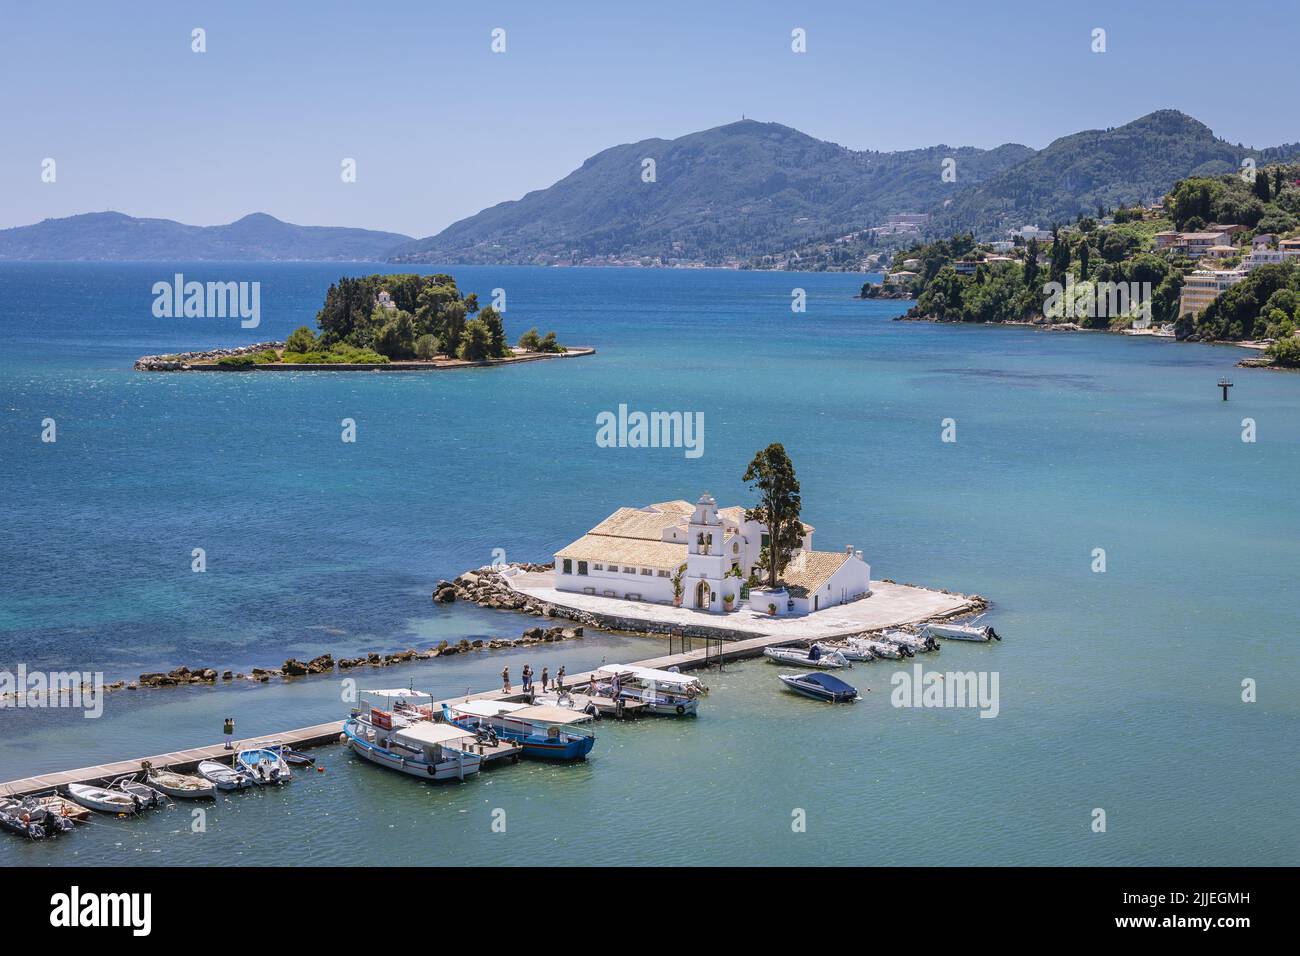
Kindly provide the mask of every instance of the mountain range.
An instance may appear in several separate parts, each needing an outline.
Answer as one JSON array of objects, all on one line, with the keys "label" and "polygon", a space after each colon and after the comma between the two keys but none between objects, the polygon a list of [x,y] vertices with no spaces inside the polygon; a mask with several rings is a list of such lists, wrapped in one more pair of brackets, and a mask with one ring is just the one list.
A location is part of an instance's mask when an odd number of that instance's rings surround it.
[{"label": "mountain range", "polygon": [[411,239],[401,234],[351,228],[292,225],[263,213],[253,213],[229,224],[208,227],[188,225],[170,220],[134,218],[117,212],[100,212],[46,220],[33,225],[0,230],[0,260],[146,260],[195,261],[309,260],[382,261],[391,249]]},{"label": "mountain range", "polygon": [[969,231],[984,239],[1028,223],[1044,227],[1122,204],[1156,199],[1183,177],[1232,171],[1248,156],[1260,164],[1300,158],[1300,143],[1255,150],[1217,138],[1206,125],[1176,110],[1160,110],[1118,127],[1072,133],[1039,150],[1013,143],[990,149],[940,146],[893,152],[855,151],[776,123],[745,120],[669,140],[651,139],[604,149],[552,186],[488,208],[423,239],[367,230],[294,225],[257,213],[225,226],[197,227],[166,220],[136,219],[117,213],[93,213],[0,231],[0,259],[218,259],[395,261],[417,263],[557,263],[645,261],[734,264],[854,233],[901,213],[931,213],[926,232],[931,237]]}]

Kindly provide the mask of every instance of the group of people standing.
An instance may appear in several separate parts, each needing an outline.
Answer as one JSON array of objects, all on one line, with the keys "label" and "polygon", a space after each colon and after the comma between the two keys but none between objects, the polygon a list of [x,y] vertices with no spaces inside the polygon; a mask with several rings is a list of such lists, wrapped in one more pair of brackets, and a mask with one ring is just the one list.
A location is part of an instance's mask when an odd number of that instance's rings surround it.
[{"label": "group of people standing", "polygon": [[[525,664],[522,669],[521,676],[523,692],[531,694],[534,690],[534,673],[530,664]],[[565,668],[562,664],[556,673],[553,684],[554,689],[559,693],[563,694],[565,690],[564,684]],[[502,669],[502,690],[508,693],[513,693],[513,689],[508,665]],[[548,669],[545,665],[541,670],[540,683],[542,692],[546,693],[552,684]]]}]

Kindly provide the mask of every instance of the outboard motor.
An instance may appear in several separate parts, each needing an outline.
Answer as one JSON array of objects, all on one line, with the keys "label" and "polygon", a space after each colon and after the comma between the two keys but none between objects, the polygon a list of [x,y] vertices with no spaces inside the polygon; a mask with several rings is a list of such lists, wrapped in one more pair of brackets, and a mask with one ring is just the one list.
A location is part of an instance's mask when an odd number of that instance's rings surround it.
[{"label": "outboard motor", "polygon": [[995,640],[1000,641],[1003,639],[1000,636],[992,626],[988,627],[989,636]]}]

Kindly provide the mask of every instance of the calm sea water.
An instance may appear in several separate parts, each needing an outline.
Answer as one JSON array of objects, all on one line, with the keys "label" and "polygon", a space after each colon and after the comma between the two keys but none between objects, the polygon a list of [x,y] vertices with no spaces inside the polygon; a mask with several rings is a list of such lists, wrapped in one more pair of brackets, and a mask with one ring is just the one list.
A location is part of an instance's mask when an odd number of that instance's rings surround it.
[{"label": "calm sea water", "polygon": [[[970,710],[906,710],[889,706],[891,664],[858,665],[849,675],[866,700],[831,709],[779,691],[774,668],[756,661],[707,676],[713,690],[699,720],[602,724],[594,757],[581,767],[507,767],[461,786],[430,787],[356,762],[337,747],[320,751],[325,769],[274,793],[239,794],[218,803],[206,834],[191,834],[186,811],[97,824],[48,846],[0,840],[0,860],[27,863],[821,863],[1292,864],[1298,861],[1296,743],[1300,733],[1295,576],[1300,566],[1300,376],[1233,369],[1241,350],[1109,337],[891,322],[901,304],[853,300],[861,276],[443,266],[482,298],[504,287],[511,337],[534,325],[600,350],[593,358],[443,374],[146,375],[129,370],[137,355],[276,338],[311,320],[330,280],[388,266],[203,264],[11,264],[0,266],[0,667],[102,670],[109,680],[188,663],[242,669],[330,651],[338,655],[519,632],[531,619],[428,601],[432,583],[505,552],[509,560],[542,560],[618,506],[712,492],[722,504],[749,501],[740,478],[754,450],[780,440],[795,461],[819,548],[862,547],[878,576],[987,595],[1004,642],[988,648],[947,643],[928,669],[997,671],[1001,712],[991,721]],[[0,710],[0,779],[217,740],[222,715],[236,713],[241,733],[261,734],[343,715],[335,681],[111,695],[100,721],[65,712]],[[663,653],[662,641],[594,634],[579,643],[416,664],[375,678],[447,694],[492,686],[503,662],[583,666]],[[243,331],[233,319],[154,319],[150,286],[180,270],[188,279],[261,281],[262,327]],[[705,413],[705,450],[596,448],[595,416],[618,407]],[[808,312],[790,313],[793,286],[808,290]],[[357,443],[340,442],[340,419],[357,421]],[[940,442],[942,419],[957,419],[957,442]],[[206,549],[208,572],[190,571],[192,548]],[[1214,385],[1225,373],[1237,383],[1227,404]],[[1107,811],[1107,833],[1090,832],[1094,807]],[[1244,679],[1258,681],[1258,703],[1240,701]],[[57,421],[58,442],[40,442],[44,418]],[[1258,441],[1240,440],[1244,417],[1256,420]],[[1093,573],[1093,549],[1106,549],[1106,572]],[[791,832],[796,809],[807,811],[806,833]],[[506,833],[491,830],[494,809],[506,811]]]}]

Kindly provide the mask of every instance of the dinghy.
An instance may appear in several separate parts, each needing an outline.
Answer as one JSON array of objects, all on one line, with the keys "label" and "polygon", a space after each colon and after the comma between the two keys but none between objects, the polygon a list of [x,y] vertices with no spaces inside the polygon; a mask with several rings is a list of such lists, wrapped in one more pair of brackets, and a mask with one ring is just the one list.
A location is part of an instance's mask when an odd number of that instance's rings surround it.
[{"label": "dinghy", "polygon": [[802,667],[810,667],[822,669],[837,669],[851,666],[844,656],[834,651],[822,654],[818,657],[811,657],[809,652],[800,648],[782,647],[769,647],[764,649],[763,653],[770,661],[778,663],[796,664]]},{"label": "dinghy", "polygon": [[69,832],[75,829],[75,823],[70,817],[55,810],[51,810],[46,807],[37,799],[29,796],[19,799],[19,812],[28,814],[31,819],[42,826],[47,837]]},{"label": "dinghy", "polygon": [[851,685],[830,674],[814,672],[801,675],[778,674],[779,679],[791,690],[811,698],[834,703],[849,702],[859,699],[858,691]]},{"label": "dinghy", "polygon": [[278,750],[267,748],[253,748],[237,752],[237,766],[258,785],[284,784],[292,780],[292,772]]},{"label": "dinghy", "polygon": [[197,771],[201,777],[215,785],[219,790],[226,791],[244,789],[254,786],[254,782],[249,775],[227,765],[212,761],[203,761],[198,764]]},{"label": "dinghy", "polygon": [[170,797],[182,799],[214,798],[217,789],[214,783],[201,777],[183,774],[165,770],[155,770],[147,760],[141,764],[146,784]]},{"label": "dinghy", "polygon": [[924,625],[922,634],[949,639],[985,642],[992,640],[1001,640],[1001,638],[991,626],[976,623],[964,624],[945,622],[937,622]]},{"label": "dinghy", "polygon": [[111,791],[102,787],[80,784],[69,784],[67,788],[68,795],[79,804],[89,809],[111,814],[133,814],[142,809],[135,798],[121,791]]}]

